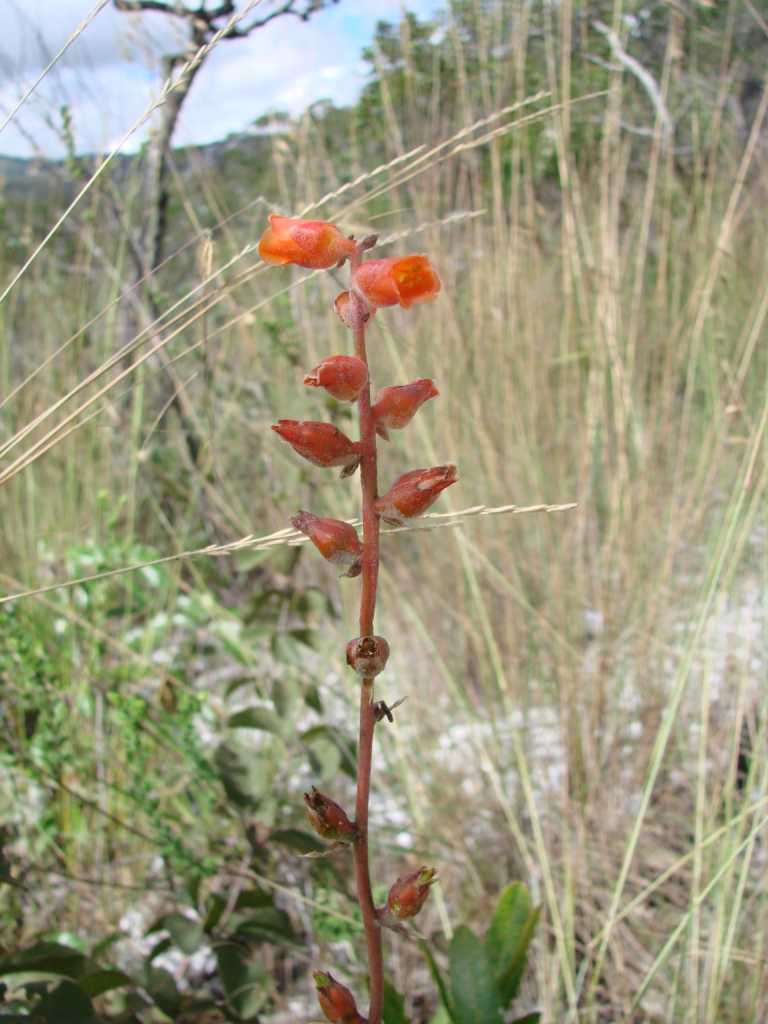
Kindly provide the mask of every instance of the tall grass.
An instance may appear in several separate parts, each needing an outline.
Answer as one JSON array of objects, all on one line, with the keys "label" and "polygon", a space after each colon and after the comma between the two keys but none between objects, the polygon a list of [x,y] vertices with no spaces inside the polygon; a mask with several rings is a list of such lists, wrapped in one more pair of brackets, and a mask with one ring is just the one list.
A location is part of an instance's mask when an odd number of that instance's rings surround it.
[{"label": "tall grass", "polygon": [[[337,286],[331,275],[263,273],[250,248],[269,210],[308,211],[354,233],[369,227],[433,258],[444,287],[428,318],[380,310],[369,334],[374,384],[434,373],[445,392],[381,457],[384,480],[408,468],[455,459],[462,479],[445,508],[579,502],[569,513],[467,517],[462,528],[384,538],[380,616],[384,633],[395,640],[387,697],[410,697],[393,728],[382,732],[379,805],[392,830],[377,852],[376,877],[388,878],[409,848],[441,864],[442,892],[421,927],[437,937],[465,919],[479,925],[503,882],[523,875],[545,907],[526,995],[548,1021],[758,1021],[768,1013],[765,958],[768,765],[766,758],[766,469],[768,265],[766,259],[765,91],[746,122],[739,98],[752,23],[749,10],[657,7],[636,31],[621,9],[466,1],[426,31],[407,19],[373,48],[378,79],[351,113],[316,110],[262,144],[258,174],[192,153],[177,157],[170,255],[153,285],[163,315],[154,324],[131,264],[131,224],[141,203],[137,164],[117,183],[105,173],[12,288],[2,305],[2,582],[7,594],[72,577],[66,553],[87,539],[118,544],[127,559],[138,543],[170,555],[282,528],[297,505],[344,518],[358,514],[346,485],[298,467],[267,429],[274,415],[344,416],[298,388],[300,370],[350,345],[344,327],[326,312]],[[119,831],[90,846],[83,837],[110,808],[103,761],[75,787],[94,796],[73,873],[84,876],[149,847]],[[128,576],[119,620],[89,621],[86,648],[59,652],[73,696],[89,688],[107,651],[101,632],[119,642],[137,614]],[[147,895],[70,885],[61,927],[86,928],[95,904],[105,931]],[[16,209],[16,249],[5,248],[2,280],[11,280],[68,199],[63,195]],[[233,609],[248,591],[235,562],[188,559],[169,585],[207,587]],[[426,975],[411,944],[394,940],[388,962],[418,1021],[434,1006]],[[325,626],[348,636],[355,598],[309,558],[296,572],[329,591],[343,617]],[[659,89],[655,108],[624,54],[640,59]],[[96,703],[81,728],[100,729]],[[600,17],[620,41],[611,50]]]}]

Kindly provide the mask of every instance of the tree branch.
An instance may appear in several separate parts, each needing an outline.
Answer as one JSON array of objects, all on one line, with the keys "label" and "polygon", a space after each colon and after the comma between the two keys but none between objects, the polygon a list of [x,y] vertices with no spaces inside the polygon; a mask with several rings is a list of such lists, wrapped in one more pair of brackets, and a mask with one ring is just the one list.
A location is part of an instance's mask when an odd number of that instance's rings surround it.
[{"label": "tree branch", "polygon": [[617,34],[601,21],[597,20],[592,22],[593,27],[606,38],[610,46],[613,57],[636,77],[646,91],[655,109],[660,126],[662,140],[666,142],[671,136],[673,128],[673,122],[668,110],[662,98],[660,89],[650,72],[637,60],[629,55],[624,48]]},{"label": "tree branch", "polygon": [[302,9],[297,9],[297,0],[287,0],[284,4],[264,17],[255,21],[243,28],[235,27],[232,32],[227,34],[231,37],[245,37],[255,30],[264,26],[273,20],[284,15],[292,15],[303,21],[308,21],[312,14],[317,12],[325,6],[339,2],[339,0],[306,0]]},{"label": "tree branch", "polygon": [[186,8],[180,2],[175,2],[170,6],[162,0],[113,0],[113,3],[117,10],[125,12],[157,11],[163,13],[182,17],[186,16],[190,16],[194,13]]},{"label": "tree branch", "polygon": [[[187,20],[204,27],[204,31],[214,31],[215,27],[213,23],[218,19],[229,16],[235,12],[234,0],[223,0],[216,8],[206,9],[202,5],[196,9],[189,8],[179,0],[112,0],[116,9],[125,12],[155,11]],[[224,38],[245,38],[257,29],[284,15],[292,15],[303,21],[308,21],[312,15],[328,5],[338,3],[338,0],[291,0],[286,0],[263,17],[257,19],[245,27],[234,26],[224,34]]]}]

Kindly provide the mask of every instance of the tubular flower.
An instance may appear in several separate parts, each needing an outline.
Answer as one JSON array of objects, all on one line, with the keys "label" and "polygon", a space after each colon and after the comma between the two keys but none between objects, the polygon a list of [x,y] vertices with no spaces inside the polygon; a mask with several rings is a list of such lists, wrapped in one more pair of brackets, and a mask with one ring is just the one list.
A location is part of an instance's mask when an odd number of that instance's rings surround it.
[{"label": "tubular flower", "polygon": [[335,841],[350,842],[354,839],[357,833],[357,829],[354,823],[350,821],[346,813],[341,806],[321,793],[313,785],[311,794],[305,793],[304,798],[307,805],[307,812],[312,827],[321,838]]},{"label": "tubular flower", "polygon": [[355,249],[355,241],[343,237],[334,225],[326,222],[270,215],[270,226],[259,240],[258,251],[261,259],[268,264],[279,266],[293,264],[309,269],[328,269],[352,256]]},{"label": "tubular flower", "polygon": [[441,289],[439,278],[430,264],[427,255],[410,255],[409,256],[367,261],[360,266],[351,283],[351,287],[366,304],[375,308],[399,304],[405,309],[434,300]]},{"label": "tubular flower", "polygon": [[402,525],[406,520],[420,516],[429,509],[443,490],[458,480],[457,464],[448,462],[442,466],[426,469],[418,469],[402,475],[396,479],[387,493],[374,501],[374,511],[381,518],[392,525]]},{"label": "tubular flower", "polygon": [[335,980],[330,973],[317,972],[313,974],[316,983],[318,1000],[323,1012],[331,1024],[365,1024],[365,1019],[358,1012],[353,994],[350,990]]},{"label": "tubular flower", "polygon": [[429,869],[422,867],[418,871],[398,879],[390,888],[386,906],[378,912],[381,923],[387,923],[393,919],[402,920],[415,916],[422,908],[428,896],[430,887],[437,881],[437,872],[435,868]]},{"label": "tubular flower", "polygon": [[368,379],[368,370],[366,364],[360,359],[352,356],[334,355],[325,359],[304,377],[304,385],[324,388],[335,400],[342,402],[355,401],[364,387]]},{"label": "tubular flower", "polygon": [[406,385],[386,387],[378,392],[372,407],[373,414],[376,419],[376,432],[386,440],[389,440],[388,429],[401,429],[408,425],[419,408],[430,399],[440,395],[432,379],[419,379]]},{"label": "tubular flower", "polygon": [[346,648],[347,663],[360,676],[365,679],[372,679],[383,671],[386,665],[390,651],[389,645],[385,638],[378,636],[365,636],[356,638],[350,641]]},{"label": "tubular flower", "polygon": [[315,465],[324,468],[343,466],[342,478],[350,476],[356,471],[362,457],[362,444],[352,441],[332,424],[311,421],[280,420],[272,428],[284,442],[289,443],[296,452]]},{"label": "tubular flower", "polygon": [[362,561],[364,549],[356,531],[350,524],[330,518],[321,518],[301,509],[291,521],[294,527],[309,536],[313,543],[324,558],[333,564],[348,565],[350,569],[342,575],[352,578],[360,575],[362,571]]}]

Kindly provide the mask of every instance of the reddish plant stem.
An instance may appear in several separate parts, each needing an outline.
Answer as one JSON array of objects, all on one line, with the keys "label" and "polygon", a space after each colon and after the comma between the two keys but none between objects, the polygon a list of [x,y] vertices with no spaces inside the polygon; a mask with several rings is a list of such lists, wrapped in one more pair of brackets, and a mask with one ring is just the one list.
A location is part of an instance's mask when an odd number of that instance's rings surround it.
[{"label": "reddish plant stem", "polygon": [[[377,921],[370,876],[368,842],[368,820],[373,740],[376,721],[371,697],[373,679],[362,681],[360,699],[360,723],[356,807],[356,823],[358,831],[353,850],[358,897],[365,929],[369,963],[370,987],[370,1002],[368,1024],[381,1024],[383,1008],[383,955],[381,930]],[[374,620],[379,564],[379,520],[372,509],[377,493],[377,456],[375,422],[371,409],[369,380],[358,398],[359,429],[363,452],[361,464],[363,539],[364,546],[361,601],[359,627],[361,636],[374,635]],[[363,303],[350,292],[349,324],[353,335],[355,355],[367,364],[365,339],[366,311]],[[355,273],[362,262],[364,247],[359,241],[351,263],[351,275]]]}]

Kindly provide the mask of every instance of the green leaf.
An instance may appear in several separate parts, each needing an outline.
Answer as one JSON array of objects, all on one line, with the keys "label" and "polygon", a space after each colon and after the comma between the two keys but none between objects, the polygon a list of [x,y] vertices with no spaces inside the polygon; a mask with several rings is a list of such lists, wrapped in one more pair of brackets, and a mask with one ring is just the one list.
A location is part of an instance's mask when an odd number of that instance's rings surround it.
[{"label": "green leaf", "polygon": [[436,1010],[427,1024],[451,1024],[451,1019],[444,1005],[441,1002]]},{"label": "green leaf", "polygon": [[253,683],[255,678],[252,674],[248,674],[232,679],[225,689],[225,697],[229,697],[240,688]]},{"label": "green leaf", "polygon": [[271,696],[278,715],[285,725],[289,724],[288,720],[292,721],[295,717],[297,707],[300,697],[300,687],[297,681],[289,676],[276,679],[272,686]]},{"label": "green leaf", "polygon": [[307,685],[304,697],[305,703],[320,714],[323,712],[323,705],[317,685],[311,684]]},{"label": "green leaf", "polygon": [[486,952],[480,942],[467,926],[460,926],[455,933],[450,948],[450,969],[454,1019],[459,1024],[501,1024],[500,1008],[501,1004],[499,993]]},{"label": "green leaf", "polygon": [[382,1020],[384,1024],[409,1024],[408,1020],[405,1014],[404,1006],[402,998],[394,987],[389,981],[385,979],[384,984],[383,1013]]},{"label": "green leaf", "polygon": [[237,911],[244,909],[252,909],[270,907],[274,907],[274,900],[271,894],[261,889],[244,890],[238,895],[234,908]]},{"label": "green leaf", "polygon": [[204,920],[203,921],[203,930],[206,932],[211,932],[219,922],[226,907],[226,902],[222,897],[217,894],[212,894],[207,902]]},{"label": "green leaf", "polygon": [[147,965],[151,964],[154,959],[172,946],[172,942],[169,937],[165,937],[154,945],[147,956],[145,961]]},{"label": "green leaf", "polygon": [[324,736],[317,736],[308,745],[308,751],[313,774],[320,785],[326,780],[336,777],[341,766],[341,755],[337,746],[328,738]]},{"label": "green leaf", "polygon": [[167,915],[165,913],[156,919],[155,919],[145,933],[145,937],[165,929],[165,920]]},{"label": "green leaf", "polygon": [[227,724],[230,728],[252,728],[280,735],[284,732],[284,726],[280,716],[270,709],[262,706],[248,708],[229,717]]},{"label": "green leaf", "polygon": [[91,956],[94,960],[98,960],[108,949],[122,938],[121,934],[117,932],[113,932],[94,945]]},{"label": "green leaf", "polygon": [[517,949],[517,954],[510,962],[498,982],[504,1007],[508,1006],[515,996],[525,969],[528,948],[534,935],[538,922],[541,908],[539,906],[529,917],[521,933]]},{"label": "green leaf", "polygon": [[229,1004],[241,1020],[253,1020],[263,1005],[266,997],[263,974],[255,965],[249,962],[246,951],[236,945],[227,943],[216,946],[216,953],[220,980]]},{"label": "green leaf", "polygon": [[527,888],[522,882],[515,882],[506,886],[500,895],[494,910],[489,930],[485,940],[485,947],[494,977],[498,981],[508,968],[509,964],[517,955],[522,934],[531,912],[530,899]]},{"label": "green leaf", "polygon": [[68,980],[64,980],[55,989],[44,995],[35,1008],[35,1015],[43,1018],[46,1024],[99,1024],[100,1019],[95,1013],[91,1000],[85,991],[77,984]]},{"label": "green leaf", "polygon": [[418,939],[418,944],[427,962],[428,967],[438,989],[442,1004],[451,1020],[456,1024],[451,997],[443,978],[432,953],[427,944],[423,939]]},{"label": "green leaf", "polygon": [[122,971],[115,969],[105,969],[92,972],[80,978],[78,983],[88,995],[93,998],[107,992],[124,986],[133,984],[132,980]]},{"label": "green leaf", "polygon": [[254,808],[270,786],[273,777],[267,764],[258,754],[241,750],[223,743],[218,747],[214,756],[215,767],[229,800],[237,806],[243,808]]},{"label": "green leaf", "polygon": [[319,725],[307,730],[299,738],[310,747],[313,741],[322,737],[332,742],[338,749],[341,755],[341,769],[353,779],[357,778],[357,747],[355,742],[347,737],[339,730],[331,726]]},{"label": "green leaf", "polygon": [[272,558],[272,566],[276,572],[289,577],[295,569],[302,554],[302,548],[298,546],[294,547],[282,546],[268,550]]},{"label": "green leaf", "polygon": [[181,1003],[180,996],[173,976],[166,969],[155,967],[148,967],[144,973],[144,987],[153,1001],[162,1012],[173,1019],[178,1015]]},{"label": "green leaf", "polygon": [[512,1024],[539,1024],[541,1017],[541,1012],[536,1011],[516,1019],[510,1023]]},{"label": "green leaf", "polygon": [[299,829],[290,828],[277,830],[271,834],[270,840],[284,845],[303,855],[310,853],[323,851],[327,848],[320,840],[311,834]]},{"label": "green leaf", "polygon": [[299,944],[292,927],[288,914],[284,911],[274,907],[264,907],[258,909],[239,924],[236,930],[237,936],[253,941],[264,941],[279,945],[295,945]]},{"label": "green leaf", "polygon": [[177,912],[173,912],[166,915],[165,926],[174,942],[183,953],[191,955],[198,950],[202,934],[202,928],[200,922],[192,920]]},{"label": "green leaf", "polygon": [[0,960],[0,975],[32,971],[56,974],[69,978],[77,978],[88,969],[90,962],[86,956],[69,946],[54,942],[42,941],[25,950]]},{"label": "green leaf", "polygon": [[245,549],[236,552],[234,556],[234,561],[236,572],[248,572],[250,571],[268,559],[272,553],[270,549],[254,550]]},{"label": "green leaf", "polygon": [[[317,645],[318,637],[317,632],[313,627],[307,628],[299,628],[289,630],[287,635],[291,637],[299,643],[313,648]],[[297,660],[302,656],[297,650],[296,654]]]}]

